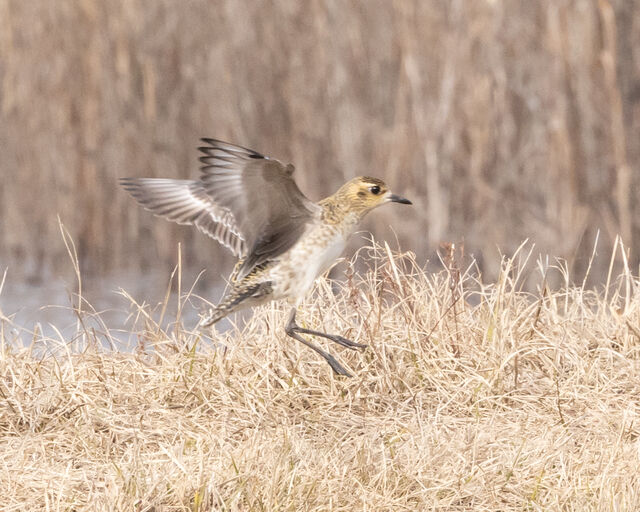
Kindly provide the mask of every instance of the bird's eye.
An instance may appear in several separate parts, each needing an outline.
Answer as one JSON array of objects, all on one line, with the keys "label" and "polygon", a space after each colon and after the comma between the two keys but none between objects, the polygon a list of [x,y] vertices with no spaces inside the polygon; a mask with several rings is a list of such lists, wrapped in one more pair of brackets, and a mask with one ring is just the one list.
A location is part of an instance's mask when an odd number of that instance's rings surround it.
[{"label": "bird's eye", "polygon": [[379,194],[381,190],[379,186],[375,185],[375,186],[370,187],[370,190],[372,194],[377,195]]}]

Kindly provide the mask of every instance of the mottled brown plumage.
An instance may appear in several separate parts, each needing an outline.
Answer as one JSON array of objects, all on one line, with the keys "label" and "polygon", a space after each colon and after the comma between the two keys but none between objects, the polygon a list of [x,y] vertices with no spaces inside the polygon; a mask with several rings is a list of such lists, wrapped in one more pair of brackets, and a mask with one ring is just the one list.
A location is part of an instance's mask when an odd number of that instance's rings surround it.
[{"label": "mottled brown plumage", "polygon": [[303,195],[293,179],[294,168],[249,149],[212,139],[202,139],[206,145],[199,148],[203,155],[199,160],[203,163],[200,180],[179,180],[144,178],[122,178],[121,183],[142,206],[156,214],[178,223],[194,225],[232,251],[239,259],[230,279],[232,286],[230,292],[199,322],[202,327],[210,326],[234,311],[278,299],[287,299],[293,306],[285,329],[288,335],[302,342],[324,357],[336,373],[349,376],[349,372],[332,356],[299,335],[308,334],[324,337],[351,349],[365,347],[339,336],[300,328],[295,322],[296,307],[313,285],[315,279],[333,265],[344,249],[347,240],[364,216],[373,209],[387,202],[412,203],[391,193],[383,180],[370,177],[357,177],[346,183],[333,195],[315,204]]}]

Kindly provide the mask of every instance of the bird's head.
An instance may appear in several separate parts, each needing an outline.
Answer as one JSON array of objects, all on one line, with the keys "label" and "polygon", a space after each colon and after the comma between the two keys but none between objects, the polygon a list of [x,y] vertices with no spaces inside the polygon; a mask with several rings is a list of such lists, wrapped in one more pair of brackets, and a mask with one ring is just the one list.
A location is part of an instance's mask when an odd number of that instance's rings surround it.
[{"label": "bird's head", "polygon": [[343,203],[348,205],[349,209],[356,212],[361,216],[363,216],[370,211],[375,208],[389,202],[395,202],[405,204],[413,204],[409,200],[392,193],[384,182],[377,178],[363,176],[352,179],[339,189],[336,195]]}]

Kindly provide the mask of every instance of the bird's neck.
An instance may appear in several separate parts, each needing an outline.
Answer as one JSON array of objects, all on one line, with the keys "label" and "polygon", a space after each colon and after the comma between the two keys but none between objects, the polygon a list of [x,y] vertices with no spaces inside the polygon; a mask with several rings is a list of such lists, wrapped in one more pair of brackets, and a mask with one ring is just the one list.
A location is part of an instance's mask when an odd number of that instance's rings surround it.
[{"label": "bird's neck", "polygon": [[346,233],[352,232],[365,215],[367,211],[360,211],[352,207],[349,203],[342,200],[334,194],[318,203],[322,207],[321,220],[330,225],[338,226]]}]

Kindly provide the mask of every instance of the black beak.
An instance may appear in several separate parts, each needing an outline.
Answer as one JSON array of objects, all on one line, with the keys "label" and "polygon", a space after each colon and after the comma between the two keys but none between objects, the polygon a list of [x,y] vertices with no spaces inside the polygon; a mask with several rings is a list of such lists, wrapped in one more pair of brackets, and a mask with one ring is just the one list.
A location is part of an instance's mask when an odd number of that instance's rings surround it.
[{"label": "black beak", "polygon": [[412,203],[411,201],[395,194],[391,194],[388,199],[392,202],[396,202],[398,203],[411,205]]}]

